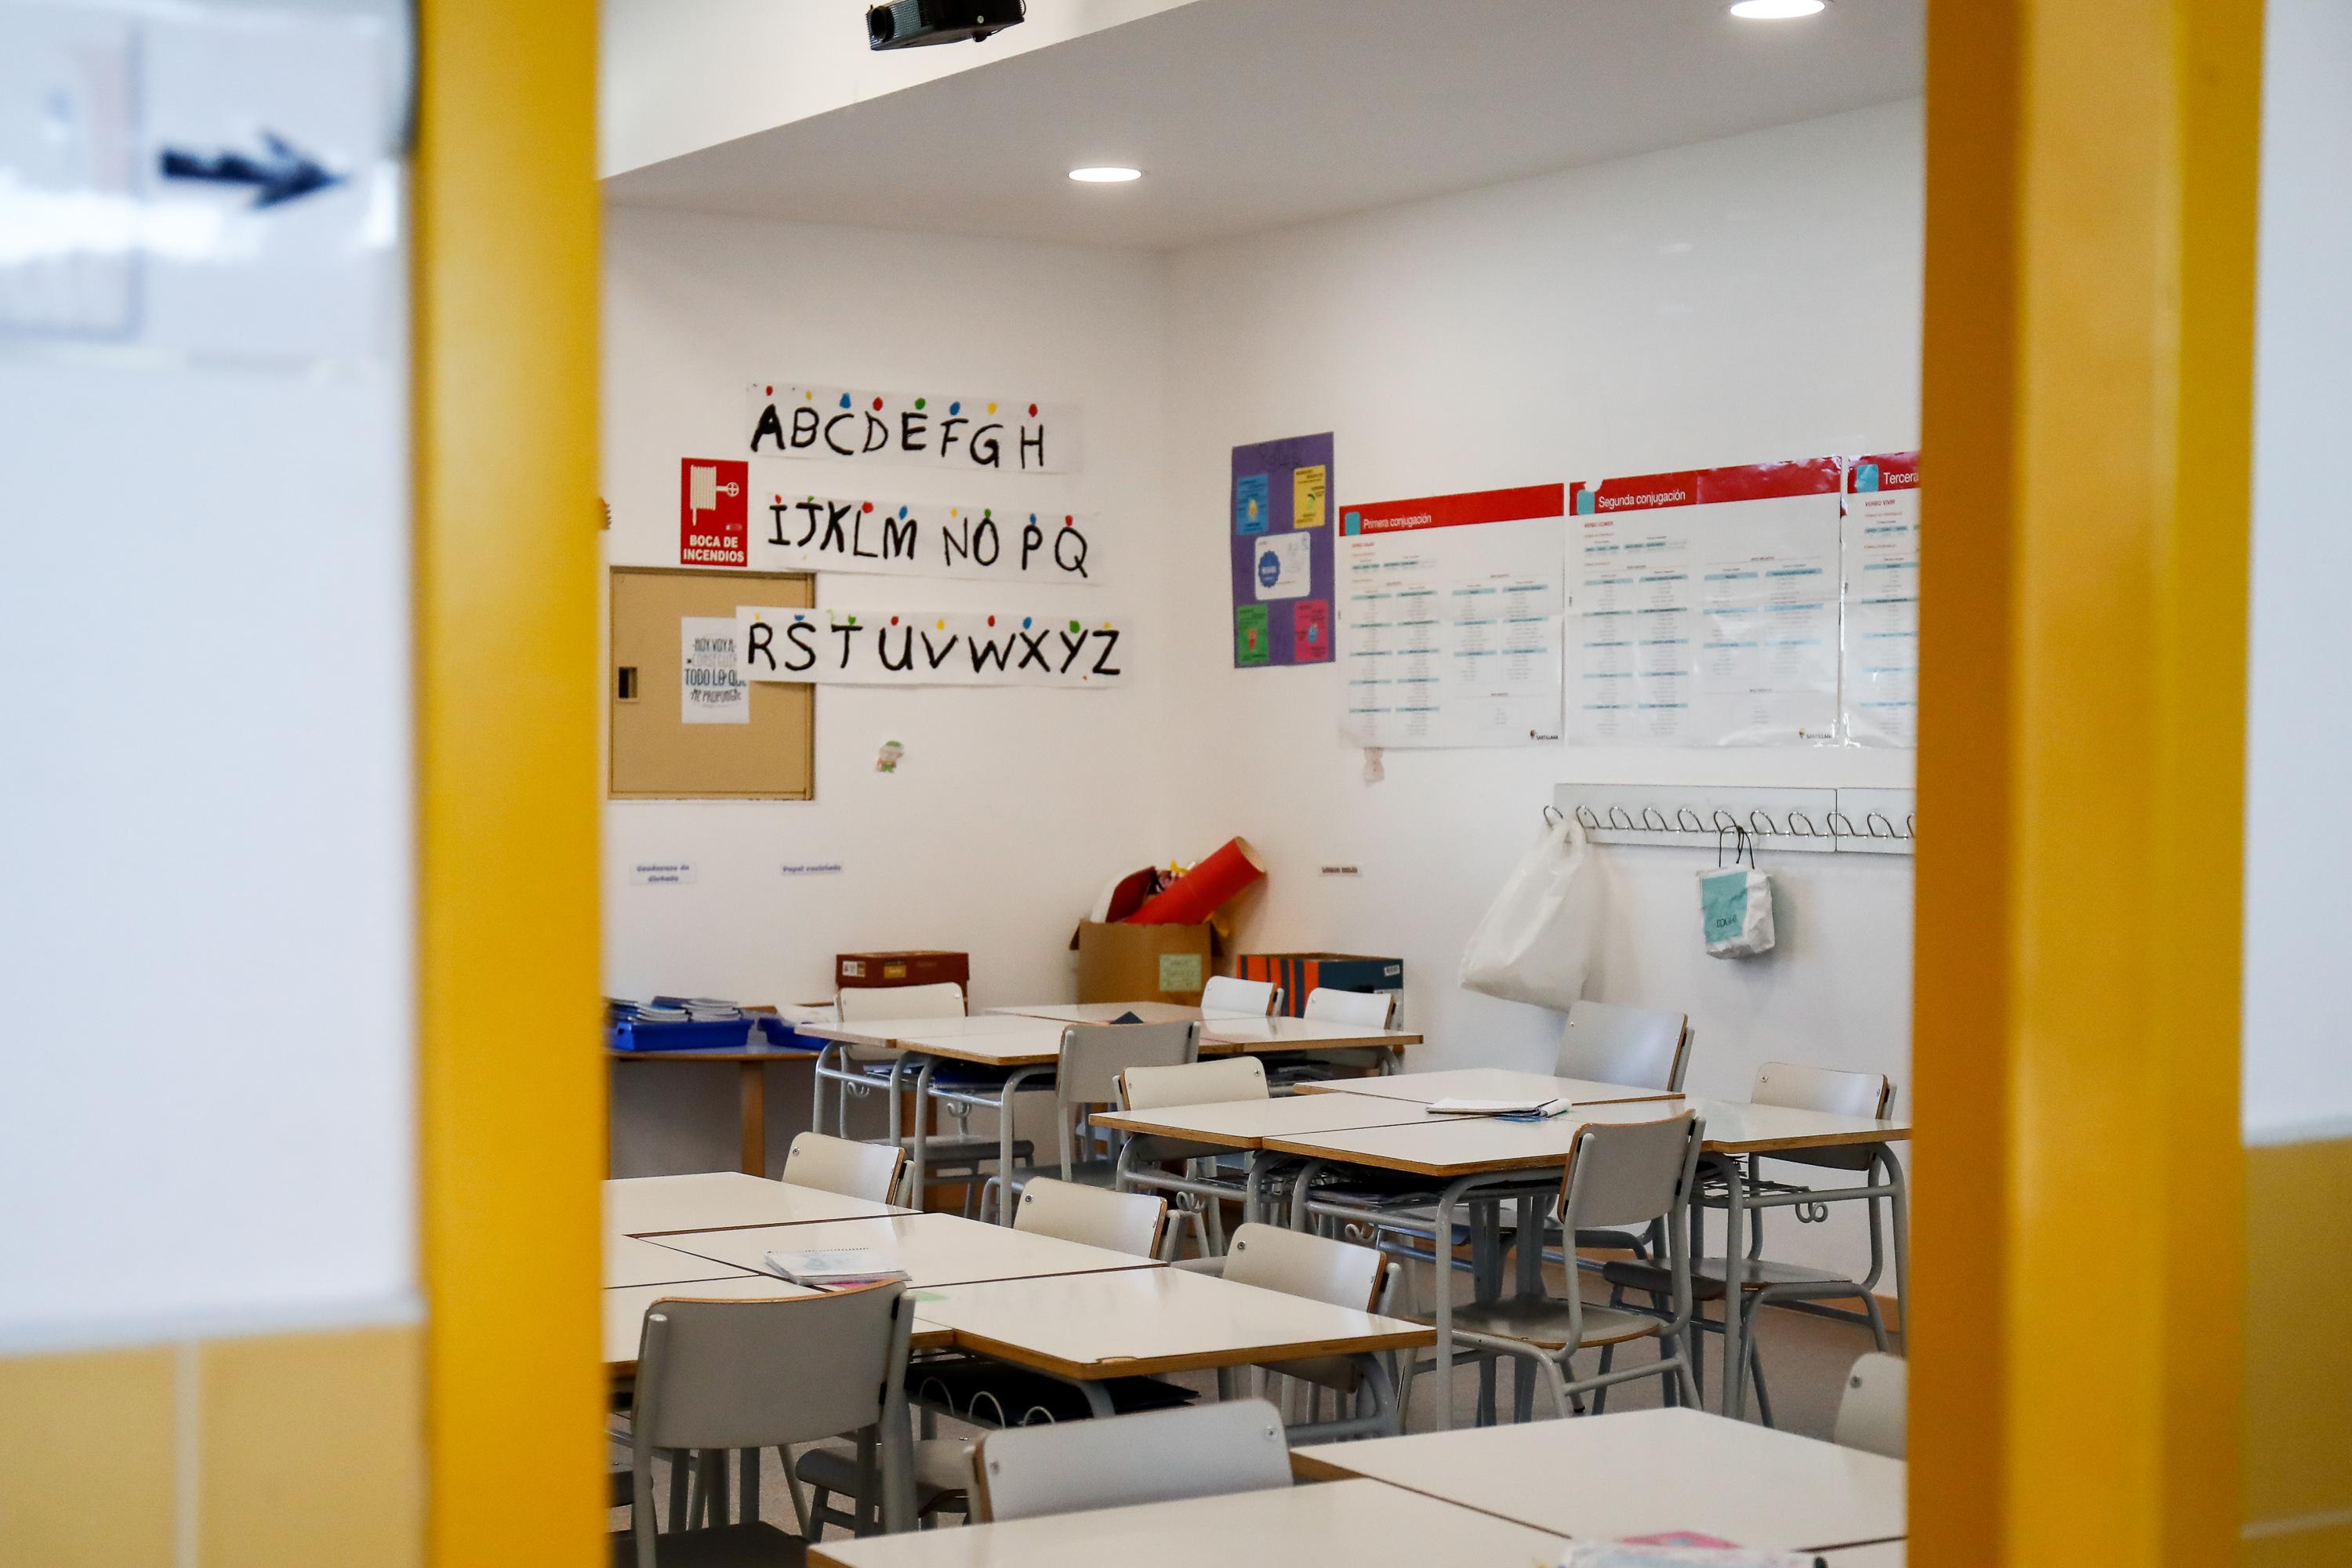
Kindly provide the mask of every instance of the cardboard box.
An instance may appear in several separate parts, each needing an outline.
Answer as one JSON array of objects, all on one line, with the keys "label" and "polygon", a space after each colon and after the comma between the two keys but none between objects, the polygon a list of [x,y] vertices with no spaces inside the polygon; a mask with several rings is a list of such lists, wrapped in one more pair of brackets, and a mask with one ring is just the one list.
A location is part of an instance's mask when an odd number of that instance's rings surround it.
[{"label": "cardboard box", "polygon": [[1213,966],[1213,933],[1209,925],[1089,923],[1079,926],[1075,943],[1078,953],[1077,1000],[1081,1002],[1120,1002],[1151,1000],[1181,1005],[1197,1004]]},{"label": "cardboard box", "polygon": [[1284,991],[1282,1013],[1294,1016],[1302,1016],[1308,993],[1318,988],[1362,992],[1402,992],[1403,965],[1400,958],[1332,952],[1291,952],[1243,954],[1236,959],[1236,974],[1241,979],[1272,982]]},{"label": "cardboard box", "polygon": [[966,952],[938,950],[907,950],[837,954],[835,971],[836,988],[901,986],[953,982],[970,990],[969,957]]}]

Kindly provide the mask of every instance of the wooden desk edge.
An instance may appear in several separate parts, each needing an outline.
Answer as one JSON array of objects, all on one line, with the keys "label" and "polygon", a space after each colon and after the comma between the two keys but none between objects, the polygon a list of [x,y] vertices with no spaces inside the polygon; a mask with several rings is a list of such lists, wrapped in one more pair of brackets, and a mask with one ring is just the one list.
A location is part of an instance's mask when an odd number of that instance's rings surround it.
[{"label": "wooden desk edge", "polygon": [[1333,1340],[1305,1341],[1288,1344],[1089,1362],[1074,1362],[960,1329],[954,1331],[956,1348],[1078,1382],[1108,1381],[1114,1378],[1265,1363],[1322,1356],[1369,1353],[1391,1350],[1428,1348],[1436,1342],[1433,1328],[1418,1328]]},{"label": "wooden desk edge", "polygon": [[1300,1449],[1292,1449],[1288,1456],[1294,1477],[1309,1481],[1330,1481],[1360,1479],[1361,1473],[1309,1455]]},{"label": "wooden desk edge", "polygon": [[[1343,1153],[1315,1147],[1299,1141],[1268,1137],[1260,1146],[1265,1150],[1303,1159],[1356,1167],[1391,1171],[1444,1180],[1463,1176],[1519,1172],[1539,1172],[1563,1169],[1569,1158],[1567,1152],[1499,1159],[1452,1161],[1435,1163],[1390,1157],[1373,1157],[1360,1153]],[[1391,1131],[1385,1128],[1339,1130],[1345,1131]]]}]

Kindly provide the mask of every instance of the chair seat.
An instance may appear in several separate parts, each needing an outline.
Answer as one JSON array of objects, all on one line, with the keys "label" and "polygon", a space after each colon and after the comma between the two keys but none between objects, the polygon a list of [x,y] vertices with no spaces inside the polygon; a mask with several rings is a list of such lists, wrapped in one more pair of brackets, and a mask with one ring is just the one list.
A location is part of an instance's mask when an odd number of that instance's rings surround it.
[{"label": "chair seat", "polygon": [[[967,1492],[971,1485],[973,1443],[959,1438],[928,1438],[916,1441],[914,1457],[918,1510],[926,1511],[944,1498]],[[806,1484],[850,1497],[862,1496],[855,1449],[828,1444],[809,1448],[795,1461],[795,1474]]]},{"label": "chair seat", "polygon": [[[797,1568],[806,1562],[806,1542],[762,1521],[661,1534],[656,1537],[656,1562],[660,1568]],[[633,1531],[620,1531],[610,1536],[613,1568],[636,1568],[635,1542]]]},{"label": "chair seat", "polygon": [[[1545,1296],[1513,1296],[1497,1301],[1458,1307],[1452,1316],[1456,1330],[1516,1340],[1549,1349],[1561,1349],[1570,1342],[1570,1306],[1564,1300]],[[1612,1344],[1657,1334],[1663,1325],[1657,1318],[1627,1310],[1587,1304],[1582,1308],[1580,1346]]]},{"label": "chair seat", "polygon": [[[1745,1264],[1744,1290],[1754,1291],[1771,1287],[1801,1286],[1849,1287],[1852,1294],[1861,1294],[1861,1286],[1839,1272],[1762,1259],[1750,1259]],[[1670,1294],[1673,1289],[1670,1272],[1663,1264],[1633,1260],[1605,1262],[1601,1268],[1601,1278],[1611,1285],[1657,1294]],[[1699,1259],[1692,1273],[1692,1294],[1695,1300],[1719,1300],[1725,1296],[1729,1267],[1725,1258],[1712,1257]]]}]

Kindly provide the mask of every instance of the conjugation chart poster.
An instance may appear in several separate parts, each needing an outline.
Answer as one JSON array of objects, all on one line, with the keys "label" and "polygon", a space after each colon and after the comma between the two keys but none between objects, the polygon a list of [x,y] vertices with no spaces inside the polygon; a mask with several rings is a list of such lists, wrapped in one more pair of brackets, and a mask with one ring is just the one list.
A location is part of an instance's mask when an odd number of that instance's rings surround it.
[{"label": "conjugation chart poster", "polygon": [[1333,550],[1328,501],[1334,440],[1329,432],[1234,447],[1228,499],[1234,616],[1234,655],[1237,668],[1330,662],[1333,657]]},{"label": "conjugation chart poster", "polygon": [[1580,742],[1612,744],[1736,745],[1832,742],[1839,721],[1841,464],[1827,458],[1611,479],[1573,486],[1568,707],[1570,735]]},{"label": "conjugation chart poster", "polygon": [[1560,738],[1565,591],[1564,486],[1550,485],[1348,506],[1342,510],[1338,570],[1346,647],[1342,660],[1342,732],[1357,745],[1387,748],[1497,746],[1554,742]]},{"label": "conjugation chart poster", "polygon": [[1843,542],[1845,602],[1843,667],[1844,718],[1847,739],[1858,744],[1916,748],[1920,539],[1917,452],[1867,456],[1853,459],[1847,471]]}]

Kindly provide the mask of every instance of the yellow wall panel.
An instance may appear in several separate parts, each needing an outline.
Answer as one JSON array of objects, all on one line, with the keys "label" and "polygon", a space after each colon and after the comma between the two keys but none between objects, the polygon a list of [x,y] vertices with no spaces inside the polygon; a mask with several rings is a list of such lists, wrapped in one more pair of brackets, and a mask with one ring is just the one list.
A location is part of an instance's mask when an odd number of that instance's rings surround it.
[{"label": "yellow wall panel", "polygon": [[175,1352],[155,1349],[0,1360],[0,1563],[44,1568],[173,1568],[176,1533]]},{"label": "yellow wall panel", "polygon": [[219,1341],[197,1346],[197,1562],[204,1568],[246,1568],[264,1564],[335,1564],[337,1568],[415,1568],[423,1557],[422,1331],[396,1328]]}]

